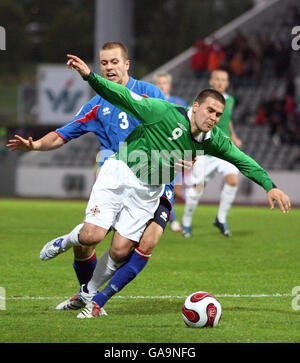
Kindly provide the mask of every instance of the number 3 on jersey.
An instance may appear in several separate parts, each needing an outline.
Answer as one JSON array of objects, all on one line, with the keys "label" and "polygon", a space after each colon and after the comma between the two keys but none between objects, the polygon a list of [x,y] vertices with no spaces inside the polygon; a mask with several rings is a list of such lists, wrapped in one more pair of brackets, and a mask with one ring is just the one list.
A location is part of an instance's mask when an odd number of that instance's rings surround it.
[{"label": "number 3 on jersey", "polygon": [[118,117],[121,121],[120,123],[120,127],[123,129],[127,129],[129,126],[128,115],[124,112],[120,112],[122,113],[119,113]]}]

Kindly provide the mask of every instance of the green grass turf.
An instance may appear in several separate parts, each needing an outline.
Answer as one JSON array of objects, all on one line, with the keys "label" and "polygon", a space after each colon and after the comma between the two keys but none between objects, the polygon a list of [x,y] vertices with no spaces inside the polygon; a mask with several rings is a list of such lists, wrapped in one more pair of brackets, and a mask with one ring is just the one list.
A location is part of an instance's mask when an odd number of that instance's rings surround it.
[{"label": "green grass turf", "polygon": [[[55,237],[68,232],[83,219],[86,202],[9,200],[2,199],[0,203],[0,245],[1,249],[0,282],[6,293],[6,309],[0,310],[0,342],[56,342],[143,343],[257,342],[300,342],[300,311],[292,308],[292,289],[300,284],[299,259],[299,229],[300,209],[294,209],[288,214],[283,214],[276,210],[270,210],[266,207],[232,207],[228,220],[233,234],[231,238],[223,237],[212,224],[217,206],[199,206],[195,215],[192,238],[187,239],[178,234],[172,233],[168,227],[144,271],[105,306],[108,316],[82,320],[76,318],[77,311],[56,311],[54,307],[66,297],[71,296],[79,289],[72,266],[72,251],[68,252],[51,261],[44,262],[39,260],[39,252],[44,244]],[[186,327],[181,316],[181,307],[185,296],[200,290],[209,291],[217,296],[223,308],[222,318],[217,328],[195,329]],[[109,247],[110,235],[97,248],[98,257]],[[179,219],[182,214],[183,206],[177,204],[176,209]]]}]

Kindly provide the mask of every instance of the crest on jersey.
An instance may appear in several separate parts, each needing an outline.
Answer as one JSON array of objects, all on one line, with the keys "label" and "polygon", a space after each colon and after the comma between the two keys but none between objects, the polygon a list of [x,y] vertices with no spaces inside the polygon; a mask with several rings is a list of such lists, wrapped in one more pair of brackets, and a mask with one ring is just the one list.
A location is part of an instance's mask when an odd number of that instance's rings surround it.
[{"label": "crest on jersey", "polygon": [[90,211],[95,217],[95,215],[100,213],[99,207],[97,205],[95,206],[94,207],[90,209]]}]

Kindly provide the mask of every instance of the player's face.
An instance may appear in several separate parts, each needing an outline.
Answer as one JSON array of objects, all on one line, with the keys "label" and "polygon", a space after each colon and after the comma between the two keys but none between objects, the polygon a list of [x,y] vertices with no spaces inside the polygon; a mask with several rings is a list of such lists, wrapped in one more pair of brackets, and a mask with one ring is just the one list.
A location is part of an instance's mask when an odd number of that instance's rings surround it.
[{"label": "player's face", "polygon": [[158,76],[155,82],[155,85],[159,88],[160,88],[163,93],[167,96],[170,94],[170,84],[167,78],[163,76],[159,77]]},{"label": "player's face", "polygon": [[126,85],[129,79],[128,71],[130,63],[129,60],[125,59],[120,48],[116,48],[112,49],[106,50],[101,50],[99,54],[100,58],[100,67],[103,77],[109,80],[119,84]]},{"label": "player's face", "polygon": [[207,97],[204,102],[199,105],[197,102],[194,102],[193,107],[194,119],[195,129],[201,132],[207,132],[211,130],[219,121],[222,114],[224,110],[224,106],[222,103],[211,97]]},{"label": "player's face", "polygon": [[213,88],[219,92],[223,94],[225,92],[229,85],[228,73],[223,71],[217,71],[217,70],[212,72],[211,77],[209,82],[212,87]]}]

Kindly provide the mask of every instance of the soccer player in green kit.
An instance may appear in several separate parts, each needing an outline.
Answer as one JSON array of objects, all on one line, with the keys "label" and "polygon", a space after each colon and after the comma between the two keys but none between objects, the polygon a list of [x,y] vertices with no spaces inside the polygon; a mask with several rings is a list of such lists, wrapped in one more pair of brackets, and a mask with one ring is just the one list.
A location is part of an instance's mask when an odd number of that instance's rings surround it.
[{"label": "soccer player in green kit", "polygon": [[[182,234],[186,237],[191,237],[192,233],[192,218],[195,210],[200,200],[204,190],[205,185],[218,173],[223,174],[224,182],[220,197],[220,201],[217,215],[214,221],[214,225],[219,228],[220,232],[227,237],[231,236],[227,222],[227,215],[235,199],[238,187],[238,175],[239,171],[237,167],[227,161],[209,155],[205,155],[204,159],[197,162],[203,162],[203,170],[197,165],[194,166],[194,172],[186,174],[186,183],[183,182],[185,198],[185,205],[184,214],[182,218]],[[241,147],[242,141],[235,135],[232,119],[232,115],[235,102],[234,98],[225,92],[229,86],[229,75],[227,71],[223,69],[216,69],[211,74],[209,83],[212,88],[222,93],[226,101],[225,109],[217,125],[227,136],[231,138],[235,146]],[[197,168],[202,171],[197,172]]]},{"label": "soccer player in green kit", "polygon": [[[265,171],[251,158],[235,147],[230,139],[219,129],[214,127],[222,115],[225,104],[224,98],[219,92],[210,89],[201,91],[193,104],[189,118],[186,108],[161,100],[141,97],[122,86],[107,80],[91,72],[87,65],[79,58],[69,54],[68,67],[77,70],[96,92],[116,106],[140,120],[141,124],[136,127],[126,139],[116,154],[105,162],[94,185],[86,210],[86,223],[91,223],[98,227],[92,235],[72,233],[49,242],[43,249],[51,250],[52,258],[75,245],[96,245],[103,240],[111,226],[117,230],[122,237],[138,242],[146,226],[156,209],[164,184],[173,180],[175,164],[182,160],[190,161],[204,152],[234,163],[242,173],[266,189],[270,205],[273,209],[275,200],[284,214],[290,210],[290,199],[286,194],[276,187]],[[98,293],[94,283],[85,285],[79,295],[87,303],[85,308],[77,318],[90,318],[101,315],[103,306],[113,295],[121,290],[128,282],[128,278],[124,279],[122,274],[135,278],[147,262],[134,251],[129,261],[118,270],[105,288]],[[93,198],[97,189],[98,199]]]}]

